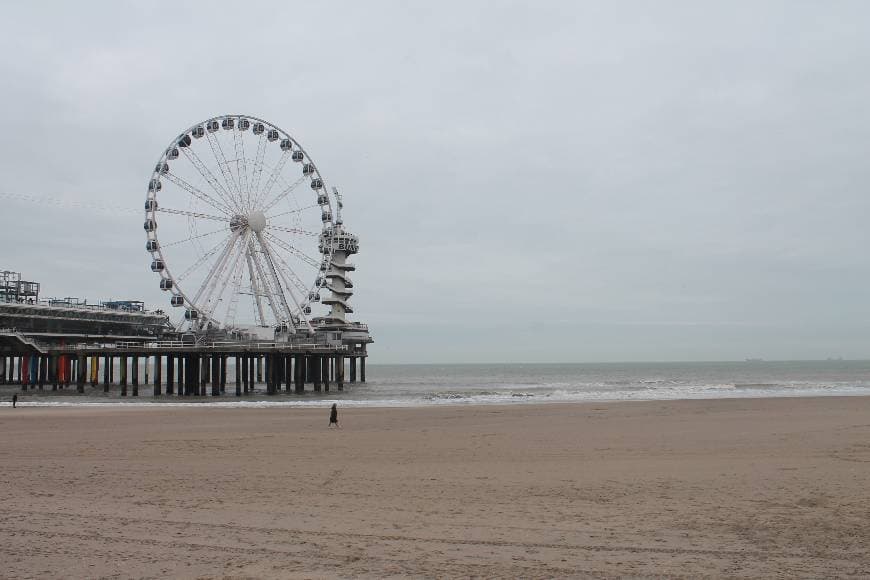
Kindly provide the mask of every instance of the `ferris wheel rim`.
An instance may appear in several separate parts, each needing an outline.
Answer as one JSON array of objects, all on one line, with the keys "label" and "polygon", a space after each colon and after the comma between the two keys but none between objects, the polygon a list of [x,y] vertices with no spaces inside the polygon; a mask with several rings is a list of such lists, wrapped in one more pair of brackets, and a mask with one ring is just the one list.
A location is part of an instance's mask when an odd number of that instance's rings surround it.
[{"label": "ferris wheel rim", "polygon": [[[300,142],[291,134],[272,122],[253,115],[239,114],[233,113],[213,116],[190,126],[169,142],[160,155],[149,180],[149,186],[146,193],[146,220],[153,220],[155,228],[146,231],[146,240],[156,242],[156,248],[147,250],[154,259],[159,259],[162,263],[162,269],[156,272],[162,281],[167,280],[171,282],[170,293],[173,297],[181,296],[185,310],[196,310],[201,317],[198,322],[200,326],[206,322],[215,324],[221,328],[228,328],[227,321],[221,321],[213,316],[213,312],[207,313],[202,311],[196,297],[192,299],[179,283],[181,276],[173,275],[169,262],[163,252],[164,246],[160,243],[157,231],[158,222],[157,213],[160,209],[148,209],[148,200],[153,200],[156,204],[158,197],[158,191],[152,191],[151,184],[154,179],[160,180],[164,174],[158,169],[166,162],[171,151],[178,146],[183,139],[199,128],[208,127],[213,121],[222,122],[230,118],[235,122],[246,120],[252,123],[261,123],[265,128],[277,131],[280,139],[289,139],[292,150],[301,152],[304,159],[312,170],[304,175],[288,190],[288,194],[307,177],[310,184],[315,179],[319,180],[320,186],[316,191],[323,193],[327,202],[315,204],[329,209],[329,219],[324,219],[318,236],[322,239],[328,231],[334,231],[336,224],[336,214],[334,210],[332,197],[336,196],[336,191],[330,192],[317,164]],[[320,282],[322,274],[322,267],[317,279],[307,287],[307,294],[303,293],[301,302],[296,300],[294,295],[293,299],[301,318],[311,330],[310,322],[306,318],[305,310],[312,302],[310,295],[324,289],[327,285]],[[321,257],[321,264],[331,262],[334,249],[331,244],[319,244],[318,251]],[[215,219],[226,222],[231,225],[232,217],[225,211],[224,217],[214,216],[201,216],[207,219]],[[225,241],[235,242],[239,238],[230,228],[231,234],[220,241],[218,245]],[[291,320],[280,320],[276,318],[275,323],[293,322]],[[267,209],[271,207],[281,199],[280,194]],[[186,322],[182,319],[178,325],[179,329]],[[260,211],[260,216],[265,220],[264,211]],[[268,198],[268,191],[265,198],[264,203]],[[225,209],[233,210],[229,205]],[[262,129],[260,134],[267,134]],[[285,228],[273,226],[280,230]],[[260,167],[260,175],[264,168]],[[261,241],[258,230],[257,237]],[[215,154],[215,160],[220,163]],[[273,235],[266,231],[266,235]],[[301,280],[294,274],[297,280]]]}]

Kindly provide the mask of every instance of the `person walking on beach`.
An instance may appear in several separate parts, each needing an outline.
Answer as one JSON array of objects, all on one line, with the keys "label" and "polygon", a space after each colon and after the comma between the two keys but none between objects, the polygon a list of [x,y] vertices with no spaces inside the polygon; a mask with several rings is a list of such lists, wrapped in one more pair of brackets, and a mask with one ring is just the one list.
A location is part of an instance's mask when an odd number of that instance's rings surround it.
[{"label": "person walking on beach", "polygon": [[17,394],[13,394],[12,401],[12,407],[15,408],[16,408],[17,402],[18,397]]},{"label": "person walking on beach", "polygon": [[333,403],[331,408],[330,415],[329,428],[332,428],[334,425],[336,428],[340,428],[340,425],[338,421],[337,404]]}]

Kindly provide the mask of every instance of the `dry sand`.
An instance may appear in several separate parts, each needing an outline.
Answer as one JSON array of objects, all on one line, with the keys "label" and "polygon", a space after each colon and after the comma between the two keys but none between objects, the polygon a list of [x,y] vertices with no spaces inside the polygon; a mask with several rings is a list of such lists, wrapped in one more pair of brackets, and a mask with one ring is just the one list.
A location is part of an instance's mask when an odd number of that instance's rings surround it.
[{"label": "dry sand", "polygon": [[870,573],[870,398],[737,400],[407,409],[343,409],[343,430],[327,430],[328,409],[64,409],[0,407],[0,576],[8,578],[95,577],[552,577],[585,576],[840,577]]}]

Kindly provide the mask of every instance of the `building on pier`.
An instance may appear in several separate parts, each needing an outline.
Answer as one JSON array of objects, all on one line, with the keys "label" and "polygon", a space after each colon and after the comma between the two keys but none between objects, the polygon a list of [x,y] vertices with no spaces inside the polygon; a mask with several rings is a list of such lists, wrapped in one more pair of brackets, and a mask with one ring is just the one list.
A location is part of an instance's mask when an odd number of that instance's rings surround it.
[{"label": "building on pier", "polygon": [[36,282],[22,280],[19,272],[4,270],[0,272],[0,303],[33,303],[38,302],[39,298],[40,284]]}]

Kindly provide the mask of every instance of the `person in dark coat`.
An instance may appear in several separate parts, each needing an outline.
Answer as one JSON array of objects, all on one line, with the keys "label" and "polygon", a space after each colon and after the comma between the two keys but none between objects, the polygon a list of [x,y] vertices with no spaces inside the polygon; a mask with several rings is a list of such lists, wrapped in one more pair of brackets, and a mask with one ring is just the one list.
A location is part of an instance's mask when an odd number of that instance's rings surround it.
[{"label": "person in dark coat", "polygon": [[13,394],[12,400],[12,404],[13,408],[16,408],[17,402],[18,397],[17,394]]},{"label": "person in dark coat", "polygon": [[330,415],[329,427],[331,428],[334,426],[340,429],[340,425],[338,422],[337,404],[334,403],[331,408]]}]

